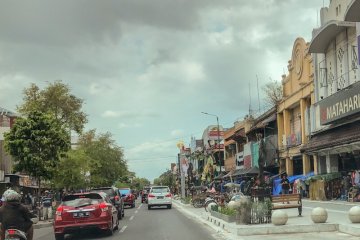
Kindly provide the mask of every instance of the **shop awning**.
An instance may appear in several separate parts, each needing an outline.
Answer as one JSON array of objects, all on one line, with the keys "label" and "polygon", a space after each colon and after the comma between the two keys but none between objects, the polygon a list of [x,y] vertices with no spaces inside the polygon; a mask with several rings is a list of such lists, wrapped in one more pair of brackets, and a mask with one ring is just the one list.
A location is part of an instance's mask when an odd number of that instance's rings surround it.
[{"label": "shop awning", "polygon": [[357,121],[346,125],[336,126],[336,125],[330,128],[326,131],[320,133],[313,136],[308,143],[301,148],[301,152],[310,153],[317,153],[326,152],[334,154],[346,151],[360,150],[360,126],[359,121]]},{"label": "shop awning", "polygon": [[356,22],[360,22],[360,1],[358,0],[352,0],[350,4],[349,4],[345,14],[345,21]]},{"label": "shop awning", "polygon": [[309,52],[312,53],[325,53],[331,41],[336,38],[336,36],[346,29],[348,27],[355,27],[355,23],[342,21],[332,20],[327,23],[322,27],[316,30],[313,30],[316,32],[310,44],[309,48]]}]

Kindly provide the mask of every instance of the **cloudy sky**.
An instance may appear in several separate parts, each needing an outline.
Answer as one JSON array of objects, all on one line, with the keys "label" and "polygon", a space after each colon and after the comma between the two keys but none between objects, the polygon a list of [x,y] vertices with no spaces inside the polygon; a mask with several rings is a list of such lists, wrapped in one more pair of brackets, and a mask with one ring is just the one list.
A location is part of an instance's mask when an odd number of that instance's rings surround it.
[{"label": "cloudy sky", "polygon": [[324,0],[105,0],[58,0],[0,0],[0,106],[13,111],[22,100],[22,90],[32,82],[42,87],[55,80],[61,80],[70,86],[74,94],[85,100],[84,111],[90,116],[86,129],[96,128],[99,132],[111,132],[119,145],[123,147],[130,169],[136,172],[137,176],[153,179],[170,167],[170,163],[176,161],[176,144],[180,139],[189,144],[191,135],[200,138],[207,125],[216,124],[216,118],[201,114],[201,110],[218,115],[221,125],[230,128],[235,120],[242,119],[249,109],[249,83],[250,87],[252,108],[258,109],[256,85],[256,76],[258,76],[260,88],[272,79],[280,80],[290,58],[294,40],[299,36],[310,42],[312,29],[318,25],[317,14]]}]

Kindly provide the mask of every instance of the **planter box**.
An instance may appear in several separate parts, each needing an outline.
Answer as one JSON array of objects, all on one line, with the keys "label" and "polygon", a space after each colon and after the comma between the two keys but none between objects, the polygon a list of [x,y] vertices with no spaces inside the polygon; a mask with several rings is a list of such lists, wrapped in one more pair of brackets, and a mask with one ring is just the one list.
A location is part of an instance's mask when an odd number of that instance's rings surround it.
[{"label": "planter box", "polygon": [[234,215],[230,215],[232,216],[228,215],[222,214],[218,212],[214,211],[211,211],[211,216],[215,217],[230,223],[231,222],[235,222],[236,218],[236,216]]}]

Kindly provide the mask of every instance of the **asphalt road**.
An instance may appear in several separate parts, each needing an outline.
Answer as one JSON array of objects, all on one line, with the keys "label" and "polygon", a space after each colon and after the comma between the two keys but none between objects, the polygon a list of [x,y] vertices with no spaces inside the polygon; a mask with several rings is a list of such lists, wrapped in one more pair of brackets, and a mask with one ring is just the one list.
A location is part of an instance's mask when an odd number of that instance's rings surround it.
[{"label": "asphalt road", "polygon": [[[137,202],[136,208],[127,208],[125,211],[125,217],[120,222],[119,231],[114,232],[113,236],[106,236],[99,232],[85,232],[85,231],[75,235],[67,235],[66,239],[82,240],[89,239],[100,239],[113,240],[117,239],[126,240],[142,239],[151,240],[198,240],[200,239],[213,240],[217,238],[214,230],[192,220],[181,213],[175,208],[170,209],[162,208],[154,208],[151,210],[147,210],[147,205]],[[55,240],[52,227],[35,230],[34,239],[41,240]]]}]

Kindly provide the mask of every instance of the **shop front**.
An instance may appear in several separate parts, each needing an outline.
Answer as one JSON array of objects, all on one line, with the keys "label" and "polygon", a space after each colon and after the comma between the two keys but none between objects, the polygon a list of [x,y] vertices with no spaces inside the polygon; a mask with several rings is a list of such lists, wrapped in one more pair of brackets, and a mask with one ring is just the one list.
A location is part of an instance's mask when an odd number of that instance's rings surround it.
[{"label": "shop front", "polygon": [[360,82],[358,82],[334,94],[318,103],[320,114],[320,122],[323,128],[312,136],[309,142],[302,148],[302,152],[313,157],[317,170],[317,174],[327,174],[338,173],[339,178],[343,179],[350,176],[352,186],[360,185],[360,177],[358,172],[360,171]]}]

